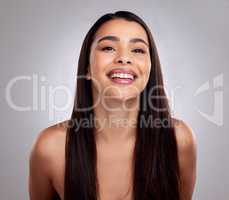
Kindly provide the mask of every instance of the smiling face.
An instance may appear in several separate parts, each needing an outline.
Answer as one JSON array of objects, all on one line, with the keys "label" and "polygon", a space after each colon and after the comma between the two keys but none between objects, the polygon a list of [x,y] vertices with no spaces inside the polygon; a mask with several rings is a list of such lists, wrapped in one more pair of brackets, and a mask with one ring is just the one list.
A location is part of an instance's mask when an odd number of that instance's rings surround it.
[{"label": "smiling face", "polygon": [[149,49],[149,41],[146,32],[142,26],[136,22],[130,21],[123,19],[113,19],[103,24],[97,31],[95,35],[95,38],[91,46],[89,62],[89,71],[87,76],[91,77],[93,93],[98,97],[98,95],[104,95],[123,100],[131,98],[139,97],[140,94],[144,89],[149,79],[151,64]]}]

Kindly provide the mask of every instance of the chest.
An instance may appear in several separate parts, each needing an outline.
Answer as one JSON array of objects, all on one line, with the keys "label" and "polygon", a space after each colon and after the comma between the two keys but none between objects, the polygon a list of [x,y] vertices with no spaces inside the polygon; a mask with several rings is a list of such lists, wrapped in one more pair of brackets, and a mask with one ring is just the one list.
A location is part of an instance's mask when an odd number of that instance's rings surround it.
[{"label": "chest", "polygon": [[[99,194],[100,196],[99,200],[131,200],[132,188],[131,189],[132,183],[132,154],[128,151],[123,149],[122,153],[109,149],[111,150],[102,151],[98,150],[97,155],[97,172],[99,188]],[[55,168],[53,176],[53,185],[62,200],[64,196],[64,152],[62,156],[56,159]]]},{"label": "chest", "polygon": [[131,191],[132,181],[132,173],[131,158],[127,155],[121,155],[123,156],[113,154],[111,155],[103,154],[99,154],[97,160],[97,171],[99,187],[100,200],[131,200],[131,196],[132,190]]}]

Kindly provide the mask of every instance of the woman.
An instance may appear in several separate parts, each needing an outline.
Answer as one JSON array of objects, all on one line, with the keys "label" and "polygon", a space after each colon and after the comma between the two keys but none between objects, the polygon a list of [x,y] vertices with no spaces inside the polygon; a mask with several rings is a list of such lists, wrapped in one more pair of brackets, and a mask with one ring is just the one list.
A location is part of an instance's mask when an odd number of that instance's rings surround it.
[{"label": "woman", "polygon": [[160,64],[155,44],[149,29],[142,19],[130,12],[124,11],[107,14],[98,19],[87,34],[82,46],[78,66],[78,76],[75,101],[71,119],[43,130],[34,144],[30,157],[30,176],[29,187],[31,200],[48,200],[54,198],[60,198],[66,200],[147,200],[151,199],[160,200],[191,200],[196,178],[196,139],[191,129],[184,121],[172,118],[164,89]]}]

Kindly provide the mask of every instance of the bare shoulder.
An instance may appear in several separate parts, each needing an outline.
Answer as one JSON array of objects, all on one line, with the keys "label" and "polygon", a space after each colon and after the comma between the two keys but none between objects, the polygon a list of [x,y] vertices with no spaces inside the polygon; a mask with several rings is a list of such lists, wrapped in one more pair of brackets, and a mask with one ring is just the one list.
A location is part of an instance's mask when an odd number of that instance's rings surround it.
[{"label": "bare shoulder", "polygon": [[67,121],[65,121],[60,123],[53,125],[41,131],[36,138],[33,144],[30,152],[29,163],[29,191],[31,200],[46,199],[52,199],[52,198],[56,191],[61,191],[56,183],[56,179],[59,180],[58,178],[63,176],[63,171],[65,151],[65,142],[67,126],[66,125]]},{"label": "bare shoulder", "polygon": [[184,121],[180,119],[174,118],[173,119],[174,125],[176,138],[177,140],[178,148],[179,148],[183,150],[187,150],[191,148],[191,149],[196,147],[197,139],[196,141],[196,136],[192,128]]},{"label": "bare shoulder", "polygon": [[187,123],[182,120],[178,119],[174,119],[173,118],[174,122],[175,133],[177,141],[178,153],[180,171],[181,181],[181,188],[182,200],[191,200],[195,185],[196,179],[196,175],[197,169],[196,171],[197,157],[197,141],[196,136],[192,129]]},{"label": "bare shoulder", "polygon": [[31,153],[35,153],[47,158],[49,157],[58,150],[58,149],[63,148],[63,144],[65,144],[66,133],[67,127],[67,121],[66,121],[59,123],[46,128],[41,131],[40,132],[33,143]]}]

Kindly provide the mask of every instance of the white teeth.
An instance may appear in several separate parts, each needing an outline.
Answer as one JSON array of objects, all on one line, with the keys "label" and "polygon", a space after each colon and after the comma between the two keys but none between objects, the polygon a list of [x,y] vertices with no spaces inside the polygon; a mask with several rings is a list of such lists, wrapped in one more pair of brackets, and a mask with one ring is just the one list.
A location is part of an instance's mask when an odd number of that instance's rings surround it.
[{"label": "white teeth", "polygon": [[134,76],[130,74],[120,73],[113,73],[113,75],[112,73],[110,77],[112,78],[116,77],[121,78],[128,78],[134,80]]}]

